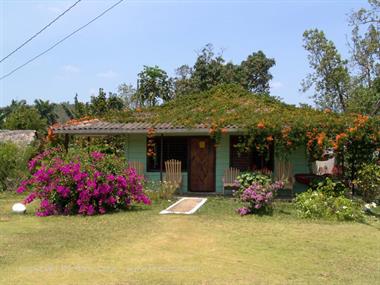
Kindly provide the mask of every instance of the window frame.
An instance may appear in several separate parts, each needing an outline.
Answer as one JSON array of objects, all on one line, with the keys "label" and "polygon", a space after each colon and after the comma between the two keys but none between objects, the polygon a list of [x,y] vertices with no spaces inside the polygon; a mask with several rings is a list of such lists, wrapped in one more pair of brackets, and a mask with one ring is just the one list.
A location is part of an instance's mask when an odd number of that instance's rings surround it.
[{"label": "window frame", "polygon": [[272,171],[274,171],[274,143],[273,141],[270,147],[269,159],[268,163],[263,162],[264,166],[266,163],[270,167],[265,167],[265,166],[261,168],[253,169],[253,166],[257,164],[255,164],[256,158],[257,158],[261,157],[257,155],[257,152],[251,150],[251,151],[246,154],[250,156],[249,161],[249,165],[248,169],[242,169],[237,167],[233,165],[233,152],[235,152],[236,151],[234,145],[233,140],[236,138],[237,143],[239,141],[239,137],[244,137],[244,135],[230,135],[229,144],[229,167],[232,167],[237,168],[241,171],[248,171],[250,172],[260,170],[266,168]]},{"label": "window frame", "polygon": [[[184,160],[181,160],[181,162],[186,162],[181,164],[181,172],[188,172],[189,170],[189,138],[185,136],[163,136],[163,142],[165,146],[165,140],[172,140],[181,139],[185,141],[186,147],[184,154],[186,156]],[[149,160],[150,158],[147,154],[147,144],[145,153],[146,157],[146,171],[149,172],[154,173],[161,172],[160,168],[160,164],[157,168],[151,168],[150,165]],[[155,140],[155,143],[161,143],[161,137],[156,135],[153,139]],[[162,172],[164,173],[166,172],[165,165],[165,157],[163,159],[163,167]],[[148,142],[149,138],[147,138],[146,142]],[[165,152],[164,155],[165,156]]]}]

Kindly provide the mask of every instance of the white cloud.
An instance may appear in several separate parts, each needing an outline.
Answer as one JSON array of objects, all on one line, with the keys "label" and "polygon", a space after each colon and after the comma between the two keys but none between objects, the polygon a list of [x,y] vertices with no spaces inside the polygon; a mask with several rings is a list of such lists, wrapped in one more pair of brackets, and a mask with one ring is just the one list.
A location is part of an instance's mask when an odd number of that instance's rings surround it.
[{"label": "white cloud", "polygon": [[270,87],[272,90],[276,90],[280,89],[285,85],[281,82],[277,81],[274,81],[270,83]]},{"label": "white cloud", "polygon": [[118,73],[116,73],[116,72],[112,70],[109,70],[105,72],[101,72],[97,74],[97,77],[105,78],[109,79],[113,78],[118,77]]},{"label": "white cloud", "polygon": [[70,73],[70,74],[74,73],[78,73],[80,72],[80,68],[76,66],[72,65],[64,65],[62,68],[62,70],[66,73]]}]

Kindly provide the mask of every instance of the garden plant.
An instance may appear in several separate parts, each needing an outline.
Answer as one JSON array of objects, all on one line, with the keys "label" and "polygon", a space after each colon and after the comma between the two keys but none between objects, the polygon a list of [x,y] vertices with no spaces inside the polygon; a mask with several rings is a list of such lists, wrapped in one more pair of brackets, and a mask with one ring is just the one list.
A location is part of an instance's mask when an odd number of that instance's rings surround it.
[{"label": "garden plant", "polygon": [[74,149],[66,153],[57,147],[52,149],[48,149],[38,155],[29,162],[30,177],[22,182],[20,187],[17,190],[18,193],[29,192],[24,202],[26,204],[30,203],[36,199],[40,199],[40,206],[36,213],[39,216],[60,215],[58,214],[69,215],[76,214],[87,215],[102,214],[121,209],[129,209],[138,203],[149,204],[151,203],[148,197],[144,194],[143,189],[142,177],[138,176],[133,168],[125,169],[126,162],[122,159],[112,155],[107,155],[100,152],[95,152],[87,153],[81,150]]}]

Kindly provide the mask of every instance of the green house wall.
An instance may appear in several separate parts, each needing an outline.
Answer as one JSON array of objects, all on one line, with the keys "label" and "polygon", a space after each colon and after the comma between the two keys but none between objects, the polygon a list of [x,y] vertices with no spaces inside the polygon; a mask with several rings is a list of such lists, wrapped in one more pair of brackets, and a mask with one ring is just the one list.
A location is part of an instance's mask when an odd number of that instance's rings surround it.
[{"label": "green house wall", "polygon": [[[224,174],[224,170],[230,166],[230,157],[229,153],[230,135],[227,134],[223,135],[219,144],[216,149],[215,182],[217,193],[223,193],[223,186],[222,179]],[[139,161],[144,164],[144,168],[146,171],[146,145],[147,139],[145,134],[131,134],[127,137],[126,148],[126,156],[128,161]],[[293,174],[300,173],[307,173],[308,169],[306,149],[300,148],[294,152],[289,156],[289,160],[292,162],[293,168]],[[182,180],[182,192],[188,192],[188,172],[182,172],[183,177]],[[159,181],[160,179],[160,172],[145,172],[145,177],[148,179]],[[296,182],[294,186],[294,192],[300,192],[306,190],[305,186]]]},{"label": "green house wall", "polygon": [[[300,147],[293,152],[288,156],[288,160],[291,162],[292,166],[292,172],[293,176],[298,173],[309,173],[308,161],[307,156],[307,152],[305,147]],[[293,186],[293,192],[295,193],[299,193],[304,191],[308,188],[307,187],[306,185],[295,182]],[[275,174],[276,173],[277,169],[274,169]],[[280,158],[276,158],[274,159],[278,159]]]}]

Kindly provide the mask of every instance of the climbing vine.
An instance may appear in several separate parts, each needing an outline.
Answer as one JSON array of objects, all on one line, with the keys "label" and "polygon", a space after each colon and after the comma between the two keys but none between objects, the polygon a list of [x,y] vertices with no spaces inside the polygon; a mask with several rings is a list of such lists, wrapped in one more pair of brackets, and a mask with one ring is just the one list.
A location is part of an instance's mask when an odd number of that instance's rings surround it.
[{"label": "climbing vine", "polygon": [[[326,149],[334,147],[337,152],[350,151],[354,149],[357,153],[354,157],[361,156],[363,152],[368,153],[379,148],[380,136],[380,117],[367,117],[354,114],[340,114],[327,110],[322,111],[307,107],[298,107],[286,104],[277,98],[264,94],[253,94],[236,85],[221,85],[208,91],[179,97],[160,106],[143,109],[133,112],[115,112],[106,116],[107,120],[122,122],[129,122],[133,121],[150,122],[153,126],[158,123],[170,123],[175,126],[196,127],[201,125],[209,129],[209,134],[218,144],[223,134],[227,133],[228,128],[235,126],[242,130],[245,139],[238,145],[243,149],[251,148],[264,153],[272,143],[276,145],[275,149],[278,155],[287,155],[300,146],[305,146],[312,161],[323,158]],[[154,155],[153,148],[148,146],[148,154]],[[154,133],[148,135],[148,145],[150,136]]]}]

